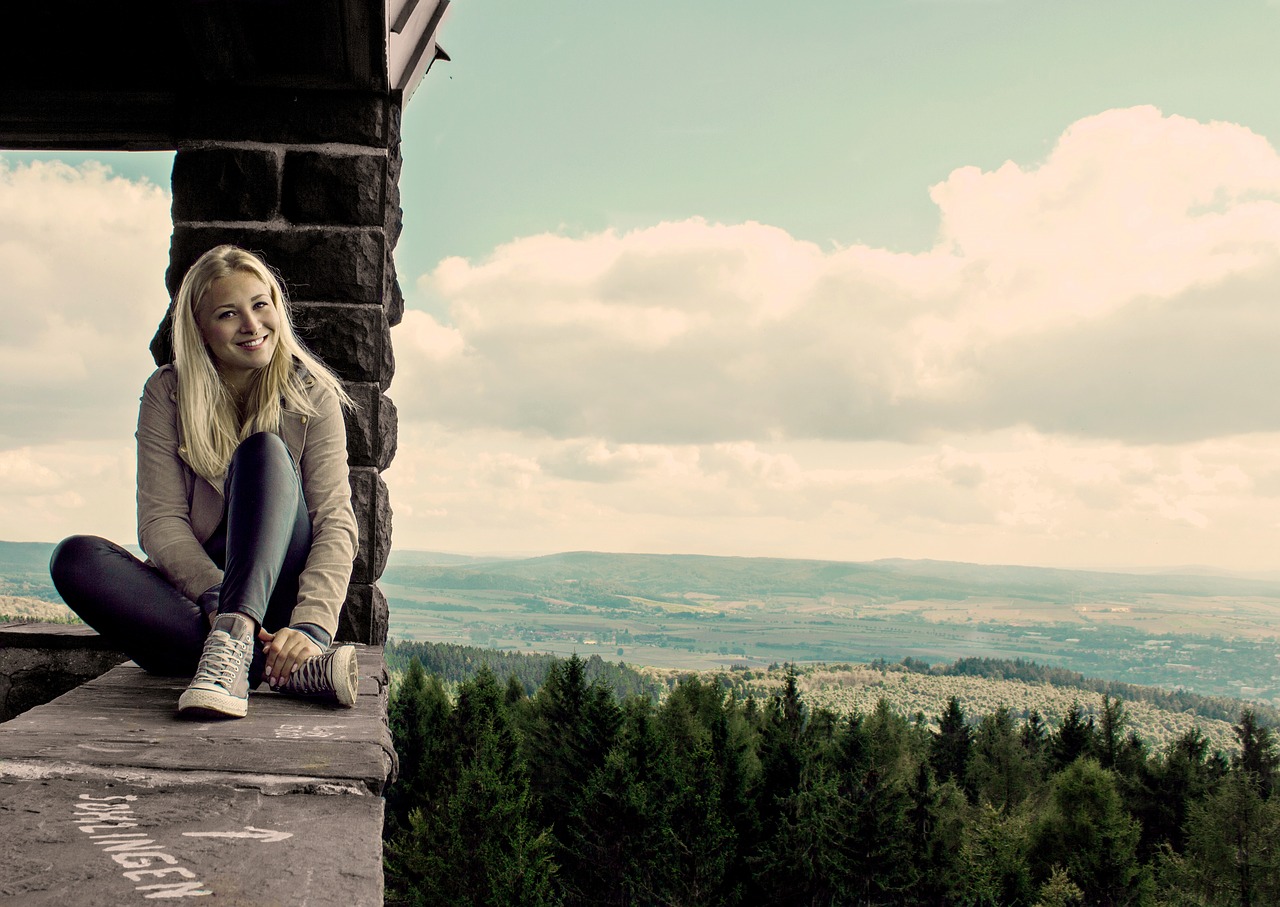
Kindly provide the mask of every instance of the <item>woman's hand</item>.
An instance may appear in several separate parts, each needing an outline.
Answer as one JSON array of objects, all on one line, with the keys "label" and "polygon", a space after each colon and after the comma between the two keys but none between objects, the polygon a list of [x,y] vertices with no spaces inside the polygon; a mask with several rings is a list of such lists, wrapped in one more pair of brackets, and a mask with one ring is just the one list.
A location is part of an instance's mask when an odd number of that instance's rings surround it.
[{"label": "woman's hand", "polygon": [[266,656],[264,678],[272,687],[282,684],[302,662],[311,657],[322,654],[323,650],[306,634],[290,628],[283,628],[272,634],[260,628],[258,636]]}]

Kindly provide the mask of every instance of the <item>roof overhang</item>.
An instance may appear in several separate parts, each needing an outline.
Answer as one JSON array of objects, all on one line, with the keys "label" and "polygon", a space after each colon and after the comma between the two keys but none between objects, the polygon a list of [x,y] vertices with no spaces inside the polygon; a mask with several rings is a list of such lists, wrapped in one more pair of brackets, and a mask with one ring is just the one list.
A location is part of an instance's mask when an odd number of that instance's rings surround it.
[{"label": "roof overhang", "polygon": [[435,37],[449,0],[132,0],[127,4],[109,4],[96,0],[75,0],[60,4],[30,4],[0,32],[0,148],[173,148],[181,139],[184,101],[190,97],[251,92],[361,93],[386,95],[404,104],[436,59],[448,59]]}]

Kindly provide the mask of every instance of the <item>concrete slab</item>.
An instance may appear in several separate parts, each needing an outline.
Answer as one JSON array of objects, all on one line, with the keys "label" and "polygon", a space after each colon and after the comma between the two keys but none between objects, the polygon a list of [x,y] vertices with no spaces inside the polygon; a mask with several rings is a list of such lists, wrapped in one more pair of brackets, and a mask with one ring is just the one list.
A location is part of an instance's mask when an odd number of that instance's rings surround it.
[{"label": "concrete slab", "polygon": [[104,907],[178,898],[215,896],[217,903],[268,905],[344,905],[381,903],[381,798],[370,793],[324,795],[301,792],[274,795],[226,784],[158,784],[62,779],[36,781],[0,779],[0,820],[5,832],[0,844],[0,899],[28,905]]},{"label": "concrete slab", "polygon": [[346,709],[255,691],[245,720],[194,722],[178,719],[175,706],[184,681],[149,676],[130,663],[0,726],[0,899],[29,904],[110,905],[210,896],[231,904],[349,905],[382,903],[381,792],[394,773],[394,756],[385,722],[385,669],[379,647],[360,647],[361,685],[356,708]]}]

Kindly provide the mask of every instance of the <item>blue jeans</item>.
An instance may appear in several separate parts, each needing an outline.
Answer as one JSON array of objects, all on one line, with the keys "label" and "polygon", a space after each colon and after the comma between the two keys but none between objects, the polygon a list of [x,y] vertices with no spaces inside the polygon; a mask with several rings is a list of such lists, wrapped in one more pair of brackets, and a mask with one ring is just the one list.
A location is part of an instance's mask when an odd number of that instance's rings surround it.
[{"label": "blue jeans", "polygon": [[[233,455],[224,488],[225,508],[221,525],[203,547],[224,575],[218,613],[239,612],[271,633],[288,625],[296,602],[298,581],[311,546],[311,525],[298,473],[287,447],[278,435],[261,431],[244,440]],[[72,536],[56,546],[49,565],[53,582],[62,598],[85,622],[151,674],[189,676],[195,672],[209,626],[198,604],[185,596],[154,567],[143,563],[121,546],[96,536]],[[260,676],[261,652],[257,654],[251,680]]]}]

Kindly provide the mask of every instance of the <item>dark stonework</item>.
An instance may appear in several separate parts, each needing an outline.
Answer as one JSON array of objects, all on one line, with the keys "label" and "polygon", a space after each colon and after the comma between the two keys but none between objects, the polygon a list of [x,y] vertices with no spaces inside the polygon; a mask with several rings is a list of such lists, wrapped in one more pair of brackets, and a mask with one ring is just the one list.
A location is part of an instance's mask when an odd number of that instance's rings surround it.
[{"label": "dark stonework", "polygon": [[361,154],[339,154],[316,151],[290,151],[286,154],[283,173],[281,212],[290,221],[297,224],[310,224],[382,226],[384,219],[383,189],[386,159],[383,155]]},{"label": "dark stonework", "polygon": [[347,433],[348,461],[351,466],[374,467],[381,471],[389,466],[396,452],[398,419],[396,407],[392,401],[380,392],[374,383],[349,383],[346,388],[355,403],[355,407],[345,413]]},{"label": "dark stonework", "polygon": [[232,243],[259,253],[286,281],[290,297],[310,301],[381,305],[383,301],[384,239],[378,228],[269,227],[252,224],[241,226],[212,226],[192,224],[175,224],[166,279],[170,294],[175,294],[185,272],[207,250],[222,243]]},{"label": "dark stonework", "polygon": [[389,326],[394,327],[402,321],[404,310],[404,298],[399,283],[391,248],[388,245],[386,266],[387,282],[386,292],[384,300],[384,310]]},{"label": "dark stonework", "polygon": [[172,174],[174,221],[265,221],[275,216],[279,200],[280,156],[268,150],[219,147],[180,150],[175,156]]},{"label": "dark stonework", "polygon": [[352,572],[352,583],[370,583],[376,580],[384,570],[391,547],[391,512],[387,487],[380,474],[373,468],[358,467],[350,469],[352,503],[358,525],[359,544]]},{"label": "dark stonework", "polygon": [[385,95],[352,91],[338,92],[274,91],[259,89],[232,91],[223,89],[204,94],[189,94],[182,98],[181,108],[184,118],[179,130],[183,142],[214,141],[251,141],[296,144],[339,142],[382,148],[388,147],[390,109],[397,106]]},{"label": "dark stonework", "polygon": [[300,336],[311,350],[321,357],[327,365],[348,381],[374,382],[383,390],[389,387],[394,368],[388,320],[380,307],[303,303],[293,305],[294,323]]},{"label": "dark stonework", "polygon": [[389,110],[388,127],[389,131],[386,186],[384,194],[384,227],[386,258],[384,268],[384,296],[383,305],[390,326],[398,325],[403,318],[404,300],[399,283],[393,253],[402,231],[403,221],[399,183],[403,162],[400,143],[401,135],[401,107],[393,103]]},{"label": "dark stonework", "polygon": [[127,660],[127,656],[115,649],[87,626],[19,623],[0,623],[0,722],[7,721],[31,708],[49,701],[104,673],[117,664]]},{"label": "dark stonework", "polygon": [[[172,295],[189,267],[210,248],[227,242],[254,251],[281,275],[292,304],[293,322],[302,341],[343,379],[357,406],[345,415],[353,504],[361,536],[348,595],[340,621],[339,638],[367,642],[387,638],[387,602],[374,584],[386,564],[391,544],[391,513],[386,485],[378,473],[390,464],[397,448],[397,411],[385,394],[395,373],[390,327],[400,322],[405,307],[392,254],[403,224],[398,181],[402,169],[399,96],[357,91],[273,91],[244,88],[187,97],[173,176],[175,222],[166,281]],[[171,323],[167,313],[151,345],[157,365],[172,361]]]},{"label": "dark stonework", "polygon": [[335,642],[348,642],[369,638],[371,645],[382,645],[386,642],[389,624],[389,608],[385,596],[377,586],[372,584],[353,583],[349,586],[347,597],[340,618]]}]

